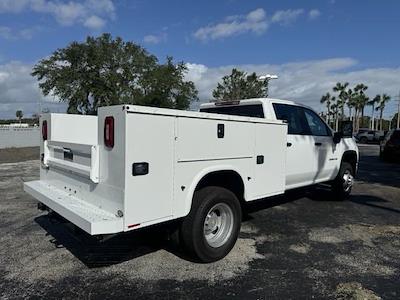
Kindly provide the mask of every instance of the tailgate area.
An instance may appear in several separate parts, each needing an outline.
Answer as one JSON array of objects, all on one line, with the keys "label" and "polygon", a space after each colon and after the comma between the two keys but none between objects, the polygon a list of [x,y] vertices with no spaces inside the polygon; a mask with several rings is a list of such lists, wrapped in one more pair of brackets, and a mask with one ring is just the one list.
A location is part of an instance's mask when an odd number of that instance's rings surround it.
[{"label": "tailgate area", "polygon": [[[117,143],[113,149],[107,149],[103,144],[103,121],[96,116],[71,115],[67,114],[51,114],[41,116],[40,124],[41,128],[41,144],[40,151],[41,157],[40,180],[28,182],[24,184],[25,191],[54,211],[91,235],[110,234],[124,231],[124,218],[119,216],[124,216],[124,192],[123,188],[124,182],[122,176],[118,176],[118,172],[123,174],[124,167],[113,162],[123,161],[123,155],[124,143]],[[116,122],[124,120],[115,115]]]},{"label": "tailgate area", "polygon": [[62,190],[38,180],[25,183],[23,189],[41,202],[79,227],[91,235],[102,234],[110,234],[123,231],[123,219],[109,212],[78,198],[71,192]]}]

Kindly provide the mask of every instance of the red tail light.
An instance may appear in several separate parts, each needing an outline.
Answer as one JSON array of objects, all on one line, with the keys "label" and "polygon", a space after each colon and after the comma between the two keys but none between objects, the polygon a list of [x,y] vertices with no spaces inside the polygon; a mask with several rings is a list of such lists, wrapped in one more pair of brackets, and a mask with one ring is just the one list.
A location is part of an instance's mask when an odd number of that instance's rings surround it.
[{"label": "red tail light", "polygon": [[46,141],[48,137],[48,133],[47,122],[45,119],[42,123],[42,135],[43,141]]},{"label": "red tail light", "polygon": [[104,133],[104,143],[106,147],[113,148],[114,146],[114,118],[111,116],[109,116],[105,118]]}]

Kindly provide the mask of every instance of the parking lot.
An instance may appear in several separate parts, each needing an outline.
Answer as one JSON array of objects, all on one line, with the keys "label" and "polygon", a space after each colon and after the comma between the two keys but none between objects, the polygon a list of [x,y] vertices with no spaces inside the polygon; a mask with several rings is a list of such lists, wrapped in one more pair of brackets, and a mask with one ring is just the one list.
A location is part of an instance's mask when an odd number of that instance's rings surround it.
[{"label": "parking lot", "polygon": [[[0,165],[0,299],[9,299],[25,297],[56,298],[103,298],[107,297],[176,299],[181,298],[278,298],[305,298],[352,299],[358,296],[367,299],[399,299],[400,292],[400,164],[382,163],[378,157],[379,146],[373,145],[360,145],[361,156],[358,179],[349,200],[341,202],[331,198],[329,193],[323,186],[310,190],[292,191],[284,196],[253,203],[247,208],[239,240],[229,256],[218,262],[210,264],[200,264],[192,262],[171,243],[159,228],[121,235],[101,243],[74,229],[70,225],[37,210],[35,200],[23,192],[22,182],[38,178],[39,160],[6,163],[4,159]],[[8,152],[9,161],[17,160]],[[23,159],[30,159],[31,155],[25,153]]]}]

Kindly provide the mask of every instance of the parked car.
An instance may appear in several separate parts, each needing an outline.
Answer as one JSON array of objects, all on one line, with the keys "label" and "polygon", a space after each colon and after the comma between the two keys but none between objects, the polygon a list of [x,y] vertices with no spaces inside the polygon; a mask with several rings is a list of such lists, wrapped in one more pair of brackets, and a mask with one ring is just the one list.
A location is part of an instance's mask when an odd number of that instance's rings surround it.
[{"label": "parked car", "polygon": [[400,161],[400,129],[395,129],[397,130],[390,130],[386,135],[380,145],[380,155],[381,159],[386,160],[395,160]]},{"label": "parked car", "polygon": [[357,133],[355,137],[358,142],[363,143],[378,143],[382,140],[384,136],[384,132],[383,131],[371,130],[366,131],[362,130]]},{"label": "parked car", "polygon": [[200,261],[209,262],[220,259],[227,255],[235,244],[239,233],[242,213],[241,207],[246,202],[282,194],[287,190],[322,183],[328,183],[339,200],[350,194],[357,169],[359,155],[357,146],[351,136],[352,128],[347,132],[333,132],[320,116],[310,108],[290,101],[271,99],[253,99],[229,102],[203,104],[199,112],[126,105],[103,107],[99,109],[98,116],[85,116],[62,114],[44,114],[41,118],[41,159],[40,180],[24,183],[25,190],[40,201],[40,207],[54,211],[91,235],[105,235],[129,231],[177,219],[180,241],[185,249]]}]

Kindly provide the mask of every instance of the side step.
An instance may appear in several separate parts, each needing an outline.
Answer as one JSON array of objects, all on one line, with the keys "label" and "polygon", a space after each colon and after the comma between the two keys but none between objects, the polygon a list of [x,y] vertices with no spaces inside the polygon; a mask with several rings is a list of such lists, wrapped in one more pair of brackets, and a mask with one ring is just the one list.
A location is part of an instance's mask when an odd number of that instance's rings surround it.
[{"label": "side step", "polygon": [[24,183],[24,190],[39,201],[59,214],[83,230],[92,235],[103,234],[111,234],[121,232],[123,231],[123,218],[117,216],[99,208],[69,193],[59,189],[44,182],[39,180]]}]

